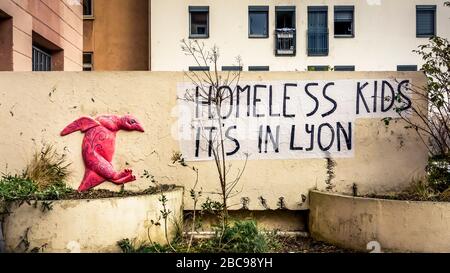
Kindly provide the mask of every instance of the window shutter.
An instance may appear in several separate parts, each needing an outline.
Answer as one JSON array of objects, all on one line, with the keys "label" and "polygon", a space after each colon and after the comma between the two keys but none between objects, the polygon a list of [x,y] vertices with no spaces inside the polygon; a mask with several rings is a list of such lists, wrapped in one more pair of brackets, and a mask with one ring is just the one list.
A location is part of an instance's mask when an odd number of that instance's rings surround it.
[{"label": "window shutter", "polygon": [[276,12],[287,11],[291,12],[295,12],[296,8],[295,6],[276,6],[275,9]]},{"label": "window shutter", "polygon": [[338,22],[346,22],[354,20],[353,19],[354,6],[335,6],[334,11],[335,11],[334,20]]},{"label": "window shutter", "polygon": [[309,6],[308,9],[308,56],[321,56],[328,55],[328,25],[327,6]]},{"label": "window shutter", "polygon": [[269,6],[249,6],[249,12],[268,12],[269,10]]},{"label": "window shutter", "polygon": [[189,6],[189,12],[209,12],[209,6]]},{"label": "window shutter", "polygon": [[417,6],[416,15],[416,31],[418,36],[430,36],[435,35],[435,19],[436,7],[434,6]]},{"label": "window shutter", "polygon": [[338,22],[345,22],[352,21],[353,16],[351,11],[340,11],[335,13],[335,21]]}]

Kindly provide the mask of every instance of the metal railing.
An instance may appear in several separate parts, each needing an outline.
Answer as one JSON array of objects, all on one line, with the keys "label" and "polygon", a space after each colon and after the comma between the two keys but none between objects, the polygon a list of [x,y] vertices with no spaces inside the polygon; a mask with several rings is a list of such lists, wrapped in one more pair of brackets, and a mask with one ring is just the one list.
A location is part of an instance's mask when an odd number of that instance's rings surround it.
[{"label": "metal railing", "polygon": [[311,56],[323,56],[328,55],[329,49],[329,45],[328,30],[324,31],[314,31],[308,30],[307,37],[307,41],[308,55]]},{"label": "metal railing", "polygon": [[35,71],[51,71],[51,55],[34,46],[32,48],[32,70]]},{"label": "metal railing", "polygon": [[275,54],[278,55],[295,55],[296,49],[296,30],[292,28],[284,28],[282,29],[276,29],[275,32]]}]

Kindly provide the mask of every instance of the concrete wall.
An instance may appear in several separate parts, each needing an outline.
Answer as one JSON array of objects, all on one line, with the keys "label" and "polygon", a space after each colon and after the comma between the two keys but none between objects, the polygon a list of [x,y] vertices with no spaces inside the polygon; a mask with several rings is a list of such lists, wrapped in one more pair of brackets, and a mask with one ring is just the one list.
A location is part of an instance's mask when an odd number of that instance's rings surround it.
[{"label": "concrete wall", "polygon": [[83,50],[86,52],[93,52],[93,62],[94,70],[149,70],[149,0],[94,0],[94,14],[93,18],[85,19],[83,24],[84,34],[84,43]]},{"label": "concrete wall", "polygon": [[82,70],[82,47],[83,43],[82,14],[82,5],[73,5],[74,1],[64,0],[2,0],[0,3],[0,11],[2,11],[12,18],[13,26],[12,32],[13,42],[13,64],[12,71],[32,71],[32,45],[35,38],[36,34],[42,37],[54,46],[63,50],[63,58],[61,58],[62,65],[56,70],[74,71],[78,71]]},{"label": "concrete wall", "polygon": [[[154,71],[182,71],[195,64],[193,60],[181,51],[180,39],[189,38],[189,18],[188,5],[210,6],[210,30],[208,39],[199,39],[207,46],[217,45],[220,49],[220,66],[227,66],[235,64],[235,56],[242,56],[245,71],[250,66],[270,66],[270,71],[305,71],[310,65],[354,65],[357,71],[395,71],[398,65],[421,65],[421,59],[411,51],[419,45],[427,43],[427,38],[416,38],[416,5],[437,5],[437,35],[450,38],[450,7],[444,7],[442,0],[322,0],[262,0],[258,1],[244,0],[219,0],[215,1],[199,0],[168,0],[164,1],[152,1],[151,28],[152,39],[151,44],[152,55],[151,66]],[[275,6],[296,6],[297,52],[295,57],[274,56]],[[329,55],[324,57],[307,57],[307,6],[324,5],[328,6],[329,49]],[[248,5],[269,5],[269,38],[248,39]],[[334,5],[355,5],[355,38],[334,38]]]},{"label": "concrete wall", "polygon": [[[19,252],[24,251],[23,245],[20,245],[20,241],[28,229],[27,237],[30,244],[28,251],[36,247],[40,248],[43,244],[47,244],[42,252],[119,252],[117,241],[127,238],[134,241],[138,244],[149,241],[148,235],[153,242],[163,244],[167,243],[164,230],[164,222],[159,226],[152,225],[151,220],[157,222],[161,215],[162,205],[159,199],[162,194],[156,194],[133,197],[75,200],[61,200],[52,202],[52,210],[43,212],[41,208],[41,201],[36,206],[24,204],[20,206],[15,205],[10,210],[11,214],[6,219],[4,226],[6,248],[7,252]],[[167,200],[167,209],[171,211],[168,217],[168,239],[172,240],[177,230],[177,225],[182,226],[183,189],[179,188],[165,193]]]},{"label": "concrete wall", "polygon": [[[307,231],[308,215],[308,211],[304,210],[282,210],[282,209],[258,211],[252,210],[239,210],[229,211],[229,215],[232,222],[236,219],[242,220],[243,219],[251,219],[256,221],[258,226],[262,230],[268,231],[270,232],[276,230],[286,232],[303,232]],[[197,221],[201,216],[201,226],[196,230],[200,232],[213,232],[215,227],[221,222],[217,215],[204,214],[199,216],[198,211],[196,217]],[[188,227],[187,231],[191,231],[192,223],[192,219],[193,211],[185,211],[185,218],[184,223],[186,227]]]},{"label": "concrete wall", "polygon": [[372,241],[378,242],[381,247],[381,251],[406,252],[450,252],[450,204],[446,202],[417,202],[362,198],[311,191],[310,196],[309,230],[313,238],[326,241],[344,247],[368,252],[367,244]]},{"label": "concrete wall", "polygon": [[[171,159],[173,152],[181,150],[177,134],[177,84],[190,81],[182,72],[109,72],[75,73],[56,72],[48,73],[14,73],[2,72],[0,76],[0,122],[2,126],[0,141],[0,167],[2,171],[19,172],[24,168],[34,152],[42,147],[43,143],[53,143],[61,151],[65,152],[69,161],[73,162],[70,168],[72,172],[70,184],[77,188],[85,172],[80,150],[83,134],[77,132],[64,137],[59,136],[60,130],[82,115],[95,116],[101,114],[133,114],[140,120],[146,133],[119,131],[116,141],[116,152],[112,163],[116,169],[132,168],[138,180],[125,185],[126,190],[136,190],[146,188],[151,182],[141,176],[146,169],[161,183],[173,183],[185,186],[188,191],[195,183],[195,174],[190,169],[173,165]],[[352,192],[352,183],[357,183],[359,192],[384,192],[399,189],[409,184],[412,180],[422,177],[427,160],[427,151],[414,131],[406,130],[401,120],[386,127],[380,118],[358,119],[354,125],[354,155],[346,158],[336,158],[335,177],[332,182],[337,192]],[[326,160],[322,158],[298,159],[272,159],[263,160],[249,160],[245,171],[237,188],[241,192],[231,199],[232,209],[243,208],[241,197],[248,197],[247,207],[251,210],[277,209],[281,196],[286,209],[306,209],[308,190],[313,188],[324,189],[326,185]],[[264,73],[246,72],[241,75],[241,81],[314,80],[409,78],[414,85],[422,86],[426,81],[422,73],[340,72],[277,72]],[[200,203],[208,196],[205,192],[218,191],[219,187],[214,161],[193,162],[201,174],[198,186],[205,193]],[[232,174],[242,167],[243,161],[230,161],[233,165]],[[104,183],[99,188],[120,189],[111,183]],[[192,209],[191,199],[186,197],[186,209]]]}]

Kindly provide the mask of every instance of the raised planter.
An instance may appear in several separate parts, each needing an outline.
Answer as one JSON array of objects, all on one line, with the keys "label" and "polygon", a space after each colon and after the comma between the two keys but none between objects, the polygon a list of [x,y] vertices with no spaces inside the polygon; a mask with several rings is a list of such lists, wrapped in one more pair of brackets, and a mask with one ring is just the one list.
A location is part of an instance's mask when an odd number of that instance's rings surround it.
[{"label": "raised planter", "polygon": [[335,244],[342,247],[363,251],[367,251],[368,247],[379,243],[381,251],[398,252],[450,252],[450,202],[403,201],[355,197],[316,191],[311,191],[309,195],[310,204],[309,227],[312,238]]},{"label": "raised planter", "polygon": [[96,199],[74,200],[63,200],[53,201],[51,210],[44,211],[40,209],[42,201],[38,203],[36,207],[32,204],[12,205],[11,213],[6,219],[4,225],[4,231],[6,247],[6,251],[10,252],[23,251],[24,244],[29,243],[28,250],[43,247],[42,252],[119,252],[117,241],[126,238],[135,239],[139,241],[148,241],[149,234],[152,241],[162,244],[166,243],[164,220],[160,220],[161,225],[151,225],[152,220],[157,221],[161,216],[162,204],[159,199],[163,193],[167,199],[166,209],[171,211],[167,224],[169,241],[174,237],[177,226],[182,222],[183,200],[183,188],[176,188],[170,191],[149,195]]}]

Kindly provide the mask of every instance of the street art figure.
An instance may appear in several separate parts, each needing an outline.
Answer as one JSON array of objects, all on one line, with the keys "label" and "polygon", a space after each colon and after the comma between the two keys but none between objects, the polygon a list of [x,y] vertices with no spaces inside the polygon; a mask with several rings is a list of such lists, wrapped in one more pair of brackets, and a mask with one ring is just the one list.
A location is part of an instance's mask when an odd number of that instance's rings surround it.
[{"label": "street art figure", "polygon": [[60,135],[64,136],[76,131],[80,131],[85,134],[82,144],[82,155],[85,166],[85,172],[84,177],[78,189],[79,192],[85,191],[98,185],[107,180],[116,184],[122,184],[133,181],[136,179],[131,170],[127,169],[119,172],[114,169],[111,163],[115,149],[115,139],[117,131],[121,130],[132,131],[136,131],[145,132],[142,126],[132,115],[126,115],[121,117],[113,115],[102,115],[94,119],[89,117],[82,117],[71,123],[61,131]]}]

